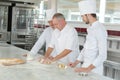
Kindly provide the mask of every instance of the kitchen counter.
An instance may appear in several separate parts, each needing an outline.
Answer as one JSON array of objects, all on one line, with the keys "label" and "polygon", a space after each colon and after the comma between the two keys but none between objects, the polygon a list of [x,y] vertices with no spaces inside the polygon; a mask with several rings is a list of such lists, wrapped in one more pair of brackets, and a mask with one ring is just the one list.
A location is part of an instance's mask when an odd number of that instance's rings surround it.
[{"label": "kitchen counter", "polygon": [[14,46],[4,43],[0,43],[0,58],[18,58],[26,60],[24,59],[26,58],[21,55],[29,52],[28,51]]},{"label": "kitchen counter", "polygon": [[[86,76],[81,76],[74,72],[74,69],[73,69],[69,67],[66,69],[59,69],[58,66],[58,62],[47,65],[48,64],[42,64],[36,61],[30,61],[26,62],[26,64],[17,65],[9,66],[2,66],[1,64],[0,69],[0,80],[113,80],[107,77],[101,76],[97,74],[93,73],[89,73],[88,76],[84,77]],[[25,53],[29,53],[30,52],[25,50],[9,45],[0,45],[0,58],[13,57],[11,58],[15,57],[20,58],[25,60],[25,58],[21,56],[21,55]]]}]

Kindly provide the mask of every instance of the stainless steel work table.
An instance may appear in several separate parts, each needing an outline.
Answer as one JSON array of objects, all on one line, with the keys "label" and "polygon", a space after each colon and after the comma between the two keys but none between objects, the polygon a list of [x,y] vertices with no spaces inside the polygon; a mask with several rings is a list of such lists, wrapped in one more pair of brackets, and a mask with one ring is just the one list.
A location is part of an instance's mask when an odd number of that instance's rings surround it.
[{"label": "stainless steel work table", "polygon": [[[36,61],[31,61],[24,64],[19,65],[7,66],[0,66],[0,80],[113,80],[107,77],[101,76],[97,74],[91,73],[87,76],[86,77],[80,76],[79,77],[78,73],[76,73],[73,71],[75,70],[69,67],[66,69],[59,69],[57,65],[57,63],[54,63],[50,65],[42,64]],[[29,51],[24,50],[10,45],[4,44],[6,45],[0,45],[0,58],[6,58],[10,57],[12,58],[16,57],[18,58],[25,59],[25,58],[21,56],[24,53],[29,53]]]}]

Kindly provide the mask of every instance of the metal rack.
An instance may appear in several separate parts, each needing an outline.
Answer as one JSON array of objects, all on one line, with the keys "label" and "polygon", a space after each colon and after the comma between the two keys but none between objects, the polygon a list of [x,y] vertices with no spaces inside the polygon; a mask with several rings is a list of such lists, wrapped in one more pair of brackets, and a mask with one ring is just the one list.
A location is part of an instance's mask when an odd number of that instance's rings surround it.
[{"label": "metal rack", "polygon": [[25,49],[27,50],[31,50],[32,47],[36,41],[36,35],[26,35],[25,38],[25,44],[26,42]]},{"label": "metal rack", "polygon": [[104,67],[104,75],[112,78],[116,80],[120,80],[120,75],[119,77],[120,71],[120,37],[116,36],[109,36],[108,39],[108,58],[106,62],[105,60]]},{"label": "metal rack", "polygon": [[120,80],[120,75],[119,77],[120,71],[120,63],[112,61],[107,60],[106,62],[105,60],[104,67],[104,75],[112,78],[116,80]]}]

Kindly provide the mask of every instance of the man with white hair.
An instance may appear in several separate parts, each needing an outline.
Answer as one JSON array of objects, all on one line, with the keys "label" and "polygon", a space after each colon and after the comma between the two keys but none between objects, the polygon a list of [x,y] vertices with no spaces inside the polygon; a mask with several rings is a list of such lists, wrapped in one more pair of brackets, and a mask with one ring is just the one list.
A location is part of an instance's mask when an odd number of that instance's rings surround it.
[{"label": "man with white hair", "polygon": [[101,23],[97,21],[96,12],[96,1],[94,0],[84,0],[79,2],[79,7],[81,15],[82,18],[85,23],[90,25],[87,29],[87,33],[88,33],[86,37],[86,41],[85,42],[84,47],[79,55],[79,56],[75,62],[73,63],[69,63],[69,66],[74,67],[78,64],[78,63],[83,62],[82,66],[79,68],[75,68],[75,71],[78,72],[92,72],[97,73],[102,75],[103,73],[103,64],[107,57],[107,33],[105,28]]},{"label": "man with white hair", "polygon": [[68,24],[67,23],[65,20],[65,19],[64,15],[60,13],[56,13],[55,15],[54,13],[53,19],[53,23],[56,29],[54,31],[52,35],[52,37],[49,47],[45,53],[45,55],[43,63],[45,63],[49,62],[49,59],[48,59],[52,51],[55,49],[55,55],[53,59],[52,58],[50,62],[59,61],[63,63],[68,64],[70,62],[74,62],[76,59],[79,53],[78,35],[76,29],[75,31],[74,27]]},{"label": "man with white hair", "polygon": [[[35,44],[32,48],[30,52],[30,55],[29,53],[27,59],[30,60],[32,60],[34,55],[36,55],[40,49],[41,49],[44,44],[46,44],[46,51],[47,49],[49,44],[52,36],[52,34],[55,28],[52,21],[52,18],[55,13],[56,12],[52,9],[48,9],[47,11],[46,9],[46,17],[49,24],[49,27],[44,30],[42,34],[41,34],[39,38]],[[52,54],[53,54],[53,53],[52,52]]]}]

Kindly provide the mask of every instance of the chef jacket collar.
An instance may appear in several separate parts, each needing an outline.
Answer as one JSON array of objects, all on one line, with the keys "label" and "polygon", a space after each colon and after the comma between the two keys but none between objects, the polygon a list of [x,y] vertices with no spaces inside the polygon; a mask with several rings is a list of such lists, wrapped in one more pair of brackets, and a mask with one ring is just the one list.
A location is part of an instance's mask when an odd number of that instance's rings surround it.
[{"label": "chef jacket collar", "polygon": [[94,21],[96,22],[93,22],[91,26],[88,28],[93,28],[98,26],[95,25],[99,22],[98,21]]},{"label": "chef jacket collar", "polygon": [[69,29],[70,27],[67,23],[65,26],[61,31],[61,33],[66,33]]}]

